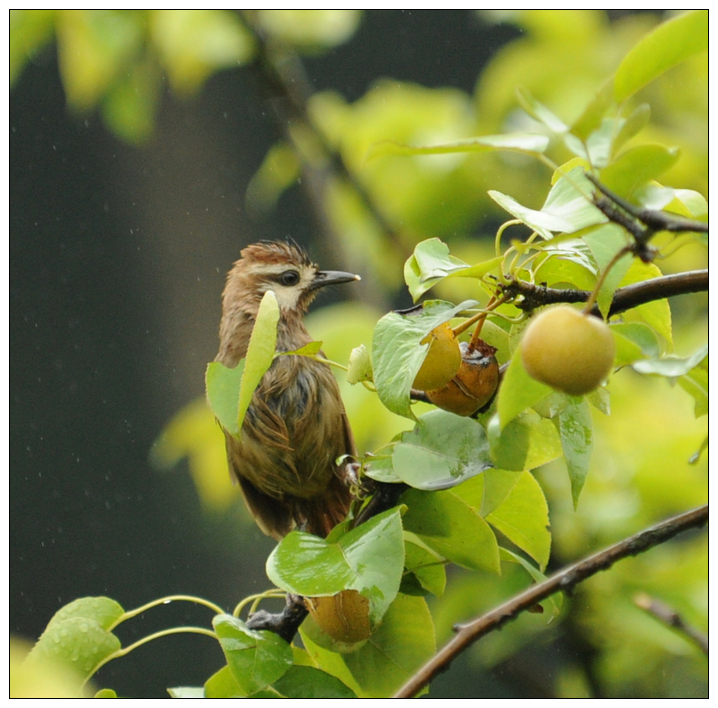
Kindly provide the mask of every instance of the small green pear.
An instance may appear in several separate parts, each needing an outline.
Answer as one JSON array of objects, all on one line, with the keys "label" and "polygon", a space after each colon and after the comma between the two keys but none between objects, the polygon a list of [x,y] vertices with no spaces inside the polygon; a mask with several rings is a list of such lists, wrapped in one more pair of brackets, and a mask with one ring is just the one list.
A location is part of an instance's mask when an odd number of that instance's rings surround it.
[{"label": "small green pear", "polygon": [[583,395],[595,389],[608,377],[615,357],[615,345],[613,336],[608,326],[601,319],[583,313],[569,306],[557,306],[544,311],[535,318],[526,329],[521,344],[522,361],[526,370],[532,378],[571,395]]}]

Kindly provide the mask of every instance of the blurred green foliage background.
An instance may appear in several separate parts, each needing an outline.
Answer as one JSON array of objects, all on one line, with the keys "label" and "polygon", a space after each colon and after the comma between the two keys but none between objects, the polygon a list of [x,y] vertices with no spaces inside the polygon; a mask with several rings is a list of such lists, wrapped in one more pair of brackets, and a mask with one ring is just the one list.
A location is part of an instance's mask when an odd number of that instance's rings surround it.
[{"label": "blurred green foliage background", "polygon": [[[362,274],[353,302],[328,303],[311,314],[307,326],[331,360],[346,362],[353,346],[370,345],[373,326],[388,309],[411,304],[402,279],[403,262],[419,241],[436,235],[469,264],[491,256],[496,227],[507,217],[486,194],[498,189],[537,209],[546,197],[550,175],[545,167],[519,154],[474,154],[366,159],[367,148],[380,140],[426,145],[515,130],[539,132],[542,128],[517,106],[516,88],[523,87],[568,123],[575,120],[633,45],[667,15],[655,12],[591,11],[261,11],[244,17],[229,11],[16,11],[10,17],[11,127],[11,631],[35,638],[57,607],[81,595],[108,594],[129,607],[172,592],[200,593],[227,607],[268,585],[262,566],[273,544],[249,522],[227,475],[221,436],[202,400],[204,364],[214,358],[223,277],[243,246],[261,238],[295,237],[321,264]],[[682,697],[707,695],[707,662],[697,649],[632,604],[638,590],[662,598],[703,631],[707,622],[707,554],[704,534],[665,545],[589,580],[564,604],[563,619],[548,625],[540,615],[526,616],[476,645],[432,690],[432,696]],[[561,462],[549,464],[537,474],[549,501],[553,537],[552,570],[706,499],[707,461],[687,462],[705,438],[705,420],[694,416],[693,399],[681,388],[626,369],[610,380],[612,416],[593,415],[596,435],[591,471],[576,512]],[[670,70],[633,99],[651,105],[651,120],[639,140],[680,147],[681,159],[662,176],[662,184],[707,193],[707,55],[702,52]],[[102,681],[125,695],[161,695],[164,686],[202,682],[222,663],[218,648],[203,654],[202,638],[173,638],[102,670]],[[520,588],[526,576],[507,572],[500,578],[452,569],[445,596],[433,605],[440,645],[448,639],[451,625],[488,609]],[[376,396],[338,379],[360,451],[373,450],[410,425],[382,407]],[[691,354],[706,338],[707,297],[700,293],[671,301],[675,353]],[[694,242],[659,264],[665,273],[707,267],[706,250]],[[472,282],[454,278],[437,286],[436,295],[453,301],[480,296]],[[261,62],[267,50],[295,81],[296,95],[283,93]],[[200,621],[170,607],[175,623]],[[571,157],[557,144],[550,154],[559,163]]]}]

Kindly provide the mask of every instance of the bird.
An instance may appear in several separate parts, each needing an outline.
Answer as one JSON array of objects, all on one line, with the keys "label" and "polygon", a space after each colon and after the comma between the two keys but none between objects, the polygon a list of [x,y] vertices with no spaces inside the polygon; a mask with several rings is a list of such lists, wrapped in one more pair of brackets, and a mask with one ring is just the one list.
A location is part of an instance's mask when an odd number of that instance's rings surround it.
[{"label": "bird", "polygon": [[[237,438],[224,429],[228,464],[231,474],[240,486],[246,506],[263,532],[279,541],[295,528],[324,538],[347,515],[352,498],[349,487],[350,474],[339,458],[356,455],[355,443],[336,380],[327,363],[301,355],[276,356],[255,391]],[[276,352],[295,351],[313,340],[304,326],[303,318],[319,289],[331,285],[361,280],[358,275],[340,271],[321,270],[297,244],[279,241],[262,241],[244,248],[228,274],[222,297],[219,350],[215,360],[233,369],[246,354],[261,300],[267,290],[274,291],[280,312],[277,328]]]}]

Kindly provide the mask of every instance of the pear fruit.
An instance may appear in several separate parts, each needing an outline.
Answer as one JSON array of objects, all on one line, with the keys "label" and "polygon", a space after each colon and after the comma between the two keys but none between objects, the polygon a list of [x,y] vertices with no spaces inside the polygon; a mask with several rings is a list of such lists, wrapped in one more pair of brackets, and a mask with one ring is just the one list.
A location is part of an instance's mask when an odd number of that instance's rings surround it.
[{"label": "pear fruit", "polygon": [[427,398],[436,406],[460,416],[471,416],[488,403],[495,394],[499,381],[499,367],[495,355],[496,349],[479,339],[476,348],[471,351],[467,342],[460,343],[461,361],[459,369],[454,378],[442,387],[426,391]]},{"label": "pear fruit", "polygon": [[461,355],[458,341],[448,323],[444,323],[434,328],[420,343],[430,345],[423,363],[413,382],[413,388],[425,391],[442,387],[452,379],[458,371],[461,364]]},{"label": "pear fruit", "polygon": [[543,311],[530,323],[525,332],[520,346],[523,365],[531,377],[560,391],[577,396],[587,394],[599,386],[609,376],[615,356],[615,345],[613,335],[604,321],[591,315],[587,315],[569,306],[557,306]]},{"label": "pear fruit", "polygon": [[344,644],[349,645],[364,641],[371,635],[372,630],[369,619],[369,600],[354,589],[349,589],[332,596],[305,598],[305,602],[311,616],[320,628],[335,641]]}]

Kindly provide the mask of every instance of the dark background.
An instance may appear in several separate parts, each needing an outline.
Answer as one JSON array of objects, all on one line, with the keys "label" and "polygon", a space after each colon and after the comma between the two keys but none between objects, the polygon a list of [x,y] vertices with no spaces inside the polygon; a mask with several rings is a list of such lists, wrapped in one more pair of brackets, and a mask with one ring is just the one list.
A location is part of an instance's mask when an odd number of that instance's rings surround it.
[{"label": "dark background", "polygon": [[[310,247],[315,228],[300,189],[284,194],[276,211],[264,221],[251,221],[243,209],[246,185],[277,136],[272,113],[246,68],[215,74],[195,100],[181,103],[166,91],[153,140],[143,148],[130,147],[108,133],[97,116],[75,117],[67,111],[53,47],[29,63],[12,93],[10,112],[10,631],[35,640],[57,609],[78,597],[107,594],[130,610],[164,594],[187,593],[208,597],[230,611],[240,598],[268,587],[263,563],[274,544],[255,528],[238,524],[239,511],[220,519],[204,516],[186,468],[160,474],[147,462],[151,445],[166,422],[180,407],[203,393],[203,369],[216,353],[221,293],[226,272],[244,245],[263,238],[291,237]],[[369,11],[351,42],[305,64],[315,89],[335,88],[353,102],[381,76],[433,86],[455,86],[471,93],[480,69],[497,47],[518,33],[512,26],[484,26],[474,14],[461,11]],[[120,695],[164,696],[167,685],[200,685],[224,663],[217,643],[200,636],[173,636],[154,642],[101,670],[96,685],[114,687]],[[175,602],[119,628],[123,644],[173,624],[209,624],[209,610]],[[462,686],[459,666],[432,688],[432,696],[522,695],[500,681],[474,675]]]}]

